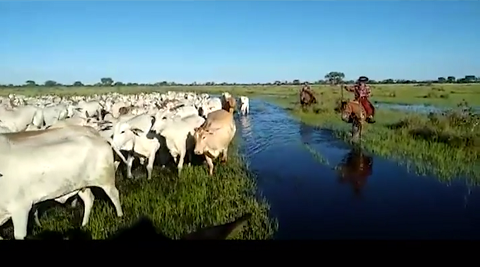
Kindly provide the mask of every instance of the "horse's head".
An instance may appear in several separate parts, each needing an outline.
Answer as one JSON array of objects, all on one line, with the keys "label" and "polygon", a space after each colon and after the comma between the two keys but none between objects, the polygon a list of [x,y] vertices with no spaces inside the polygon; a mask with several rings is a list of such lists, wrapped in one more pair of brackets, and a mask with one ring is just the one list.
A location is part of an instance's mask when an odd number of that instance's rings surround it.
[{"label": "horse's head", "polygon": [[341,106],[342,120],[343,120],[349,123],[353,120],[357,120],[361,121],[365,119],[365,112],[361,104],[356,101],[349,101],[351,102],[342,101]]},{"label": "horse's head", "polygon": [[340,106],[340,108],[342,120],[348,123],[352,122],[351,121],[352,109],[351,104],[344,100],[342,100]]}]

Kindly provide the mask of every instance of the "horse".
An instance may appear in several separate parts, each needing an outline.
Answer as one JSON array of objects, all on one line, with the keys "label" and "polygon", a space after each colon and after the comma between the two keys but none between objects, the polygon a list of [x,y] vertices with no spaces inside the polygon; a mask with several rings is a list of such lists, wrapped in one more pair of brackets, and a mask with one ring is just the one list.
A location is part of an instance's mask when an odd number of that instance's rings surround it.
[{"label": "horse", "polygon": [[352,123],[352,141],[354,142],[360,140],[362,135],[363,127],[366,121],[366,112],[363,106],[359,102],[354,100],[348,101],[342,100],[341,103],[341,108],[340,108],[342,120],[348,123]]},{"label": "horse", "polygon": [[314,95],[310,92],[306,90],[302,90],[300,94],[300,103],[302,107],[302,109],[304,109],[309,106],[317,103],[317,101]]}]

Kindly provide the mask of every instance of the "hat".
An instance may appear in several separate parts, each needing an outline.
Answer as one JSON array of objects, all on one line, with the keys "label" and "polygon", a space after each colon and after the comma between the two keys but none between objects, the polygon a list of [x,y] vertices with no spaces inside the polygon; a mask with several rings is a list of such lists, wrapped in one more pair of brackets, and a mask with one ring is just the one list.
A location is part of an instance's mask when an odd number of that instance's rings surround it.
[{"label": "hat", "polygon": [[358,82],[368,82],[369,81],[368,77],[364,76],[360,76],[358,79]]}]

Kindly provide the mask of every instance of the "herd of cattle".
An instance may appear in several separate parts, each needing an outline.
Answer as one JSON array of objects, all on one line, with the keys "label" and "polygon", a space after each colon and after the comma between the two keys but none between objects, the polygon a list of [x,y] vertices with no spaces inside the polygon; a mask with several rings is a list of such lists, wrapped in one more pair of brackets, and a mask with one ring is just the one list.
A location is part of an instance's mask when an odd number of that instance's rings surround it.
[{"label": "herd of cattle", "polygon": [[[221,97],[211,97],[207,94],[199,94],[188,92],[169,92],[165,94],[156,93],[129,95],[114,93],[102,95],[62,97],[49,95],[38,97],[29,97],[14,95],[0,98],[0,226],[11,218],[13,223],[15,239],[24,239],[27,234],[27,227],[29,214],[35,204],[48,200],[64,203],[71,197],[78,195],[84,203],[83,227],[88,223],[94,197],[89,188],[95,186],[103,189],[114,205],[118,217],[123,216],[118,190],[115,185],[115,173],[121,162],[127,164],[127,177],[132,178],[132,165],[135,158],[139,158],[141,165],[146,165],[147,179],[151,179],[155,158],[162,145],[167,148],[174,160],[180,173],[184,164],[185,156],[191,161],[192,153],[204,156],[208,166],[208,171],[211,176],[214,169],[213,160],[222,154],[222,161],[226,161],[228,148],[236,132],[236,126],[233,116],[236,106],[236,100],[228,93],[223,93]],[[249,113],[249,98],[240,96],[240,113],[244,115]],[[36,224],[38,224],[38,211],[34,212]]]}]

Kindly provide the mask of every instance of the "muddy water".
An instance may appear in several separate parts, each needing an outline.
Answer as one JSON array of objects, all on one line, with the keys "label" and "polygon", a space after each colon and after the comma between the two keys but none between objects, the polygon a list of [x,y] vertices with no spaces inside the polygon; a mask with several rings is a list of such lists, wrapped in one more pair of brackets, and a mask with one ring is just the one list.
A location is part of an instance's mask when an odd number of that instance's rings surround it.
[{"label": "muddy water", "polygon": [[461,181],[448,185],[442,184],[433,177],[420,177],[407,172],[405,168],[382,158],[362,153],[337,140],[327,131],[320,130],[295,122],[280,108],[264,101],[252,99],[250,104],[251,114],[245,117],[237,116],[238,133],[242,136],[242,152],[246,155],[250,168],[257,176],[259,189],[271,205],[272,216],[279,220],[279,229],[276,239],[373,238],[480,238],[480,190],[476,188],[469,188]]}]

